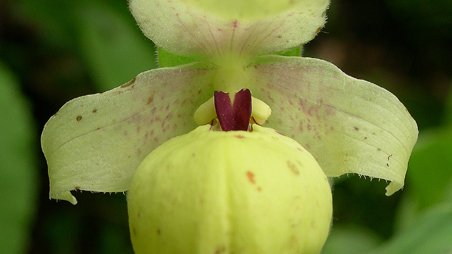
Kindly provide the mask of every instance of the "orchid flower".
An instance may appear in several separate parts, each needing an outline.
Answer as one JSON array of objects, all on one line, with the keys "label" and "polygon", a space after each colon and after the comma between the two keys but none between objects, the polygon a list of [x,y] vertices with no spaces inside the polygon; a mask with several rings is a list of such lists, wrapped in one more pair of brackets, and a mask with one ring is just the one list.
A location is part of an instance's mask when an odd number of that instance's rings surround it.
[{"label": "orchid flower", "polygon": [[[78,203],[70,191],[123,192],[133,188],[129,202],[129,211],[132,238],[140,221],[140,214],[135,214],[136,208],[147,205],[137,201],[146,199],[148,186],[160,186],[159,192],[151,195],[154,200],[163,199],[173,190],[179,189],[177,196],[189,191],[185,185],[202,185],[200,180],[186,181],[176,175],[166,176],[148,171],[156,167],[183,168],[190,155],[203,149],[210,155],[196,159],[197,167],[223,168],[236,158],[242,158],[235,165],[248,165],[248,160],[258,164],[260,159],[283,156],[284,165],[297,174],[301,168],[315,168],[315,180],[308,177],[304,184],[309,185],[309,181],[323,181],[321,188],[315,186],[307,191],[314,196],[319,188],[328,193],[318,198],[315,202],[324,202],[327,218],[331,217],[331,191],[324,175],[331,177],[352,173],[390,181],[385,193],[389,196],[403,187],[408,161],[418,133],[416,124],[404,106],[393,94],[374,84],[348,76],[331,63],[313,58],[280,56],[274,53],[302,45],[314,38],[325,22],[325,13],[329,4],[328,0],[269,1],[265,0],[196,1],[168,0],[130,0],[130,8],[142,31],[159,47],[174,54],[190,57],[194,61],[188,64],[145,71],[124,85],[103,93],[79,97],[67,102],[45,125],[42,136],[42,146],[49,168],[50,198]],[[180,246],[182,236],[198,242],[200,236],[216,238],[215,233],[208,230],[195,235],[182,227],[180,237],[173,235],[174,246]],[[255,185],[257,191],[257,172],[244,169],[247,181]],[[217,253],[228,253],[228,243],[217,245]],[[298,153],[292,153],[281,148],[269,148],[265,150],[261,146],[278,147],[283,144]],[[149,244],[137,241],[133,242],[136,253],[142,253],[137,246]],[[217,178],[205,186],[222,185]],[[166,211],[179,209],[162,202],[161,207],[169,206]],[[246,143],[227,143],[233,137]],[[329,224],[328,220],[321,229],[327,234]],[[267,252],[261,251],[241,253],[284,253],[280,251]],[[185,220],[175,219],[179,223],[191,223],[187,216]],[[144,175],[145,171],[156,177],[149,179]],[[230,147],[236,145],[241,148],[234,151]],[[301,162],[298,166],[291,165],[292,161]],[[228,174],[218,174],[220,180]],[[284,208],[289,213],[293,213],[292,208]],[[166,234],[155,228],[156,234]],[[214,145],[217,139],[223,145]],[[162,211],[154,207],[154,213]],[[172,242],[163,242],[166,247]],[[173,152],[180,148],[183,152]]]}]

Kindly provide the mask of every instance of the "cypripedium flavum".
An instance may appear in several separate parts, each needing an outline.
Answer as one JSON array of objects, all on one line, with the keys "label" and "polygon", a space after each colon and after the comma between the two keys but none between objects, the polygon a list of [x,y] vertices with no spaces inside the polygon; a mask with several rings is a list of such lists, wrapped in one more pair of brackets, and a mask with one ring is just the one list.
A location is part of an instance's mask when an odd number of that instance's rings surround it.
[{"label": "cypripedium flavum", "polygon": [[327,178],[353,173],[390,181],[385,194],[390,195],[403,187],[407,164],[418,133],[416,123],[398,99],[388,91],[371,83],[348,76],[330,63],[313,58],[280,56],[273,53],[302,45],[311,40],[324,25],[329,0],[297,0],[293,1],[243,0],[220,1],[208,0],[130,0],[130,8],[143,32],[159,47],[169,52],[192,59],[193,63],[146,71],[126,84],[104,93],[80,97],[69,101],[46,123],[42,136],[42,147],[49,166],[50,198],[66,200],[76,205],[72,190],[83,190],[101,192],[128,192],[130,231],[135,253],[241,253],[251,254],[278,253],[319,253],[328,234],[332,214],[331,191]]}]

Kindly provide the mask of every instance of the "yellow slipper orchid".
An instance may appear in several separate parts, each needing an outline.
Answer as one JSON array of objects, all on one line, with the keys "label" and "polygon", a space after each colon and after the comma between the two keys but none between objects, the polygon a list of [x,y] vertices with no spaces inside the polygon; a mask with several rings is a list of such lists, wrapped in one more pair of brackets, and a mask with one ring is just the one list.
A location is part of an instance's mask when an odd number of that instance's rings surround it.
[{"label": "yellow slipper orchid", "polygon": [[416,124],[402,103],[390,92],[369,82],[350,77],[328,62],[313,58],[277,56],[274,52],[301,45],[311,40],[324,25],[328,0],[269,1],[157,0],[130,0],[130,8],[143,32],[159,47],[173,53],[192,57],[193,63],[143,72],[126,84],[104,93],[84,96],[69,101],[45,125],[42,135],[42,146],[49,168],[50,198],[77,202],[71,191],[121,192],[128,191],[130,229],[135,252],[143,253],[319,253],[327,235],[331,217],[331,191],[325,178],[354,173],[391,181],[385,192],[390,195],[403,187],[407,164],[418,133]]}]

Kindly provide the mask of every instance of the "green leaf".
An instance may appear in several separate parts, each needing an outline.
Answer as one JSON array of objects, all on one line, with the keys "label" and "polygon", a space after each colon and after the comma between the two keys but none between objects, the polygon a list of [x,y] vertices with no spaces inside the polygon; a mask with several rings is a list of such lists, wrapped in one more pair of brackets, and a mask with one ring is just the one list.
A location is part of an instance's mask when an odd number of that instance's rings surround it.
[{"label": "green leaf", "polygon": [[75,1],[64,1],[44,0],[38,1],[30,0],[16,1],[15,6],[21,18],[22,18],[34,28],[41,36],[45,42],[56,45],[59,47],[71,47],[75,46],[76,34],[73,33],[74,27],[74,10],[78,3]]},{"label": "green leaf", "polygon": [[0,63],[0,106],[1,112],[0,125],[2,126],[0,134],[0,223],[0,253],[24,253],[27,249],[27,245],[30,232],[31,221],[33,217],[35,206],[37,188],[37,173],[34,141],[34,125],[29,107],[26,102],[10,72]]},{"label": "green leaf", "polygon": [[414,150],[411,158],[410,167],[407,177],[410,184],[410,190],[421,207],[426,207],[442,200],[443,199],[447,189],[452,183],[452,158],[451,154],[452,140],[452,127],[445,127],[441,129],[432,130],[428,132],[423,132],[419,144]]},{"label": "green leaf", "polygon": [[125,15],[113,7],[109,2],[87,1],[81,1],[78,9],[77,16],[78,20],[77,24],[80,37],[81,51],[84,55],[99,90],[103,91],[108,90],[126,82],[139,73],[156,67],[154,48],[152,42],[147,39],[143,36],[131,17]]},{"label": "green leaf", "polygon": [[332,230],[323,249],[322,254],[358,254],[367,253],[376,247],[380,241],[376,235],[365,229],[357,226],[349,226],[333,226]]},{"label": "green leaf", "polygon": [[302,56],[303,50],[303,46],[298,46],[285,50],[274,53],[277,55],[286,56]]},{"label": "green leaf", "polygon": [[[205,60],[205,59],[199,57],[191,56],[182,56],[174,54],[160,47],[157,49],[158,63],[159,67],[173,67],[175,66],[187,64]],[[283,56],[301,56],[302,52],[302,46],[298,46],[289,49],[277,52],[275,54]]]},{"label": "green leaf", "polygon": [[447,202],[438,205],[421,215],[417,219],[412,225],[396,236],[389,242],[371,253],[374,254],[404,254],[408,253],[413,254],[429,254],[433,253],[444,254],[452,253],[452,246],[451,242],[452,230],[452,204]]},{"label": "green leaf", "polygon": [[[450,89],[449,95],[446,104],[446,120],[450,127],[451,125],[452,127],[452,89]],[[451,84],[452,86],[452,82],[451,80]]]},{"label": "green leaf", "polygon": [[197,61],[197,58],[195,57],[181,56],[171,53],[164,49],[159,47],[157,50],[158,59],[158,63],[159,67],[171,67],[192,63]]},{"label": "green leaf", "polygon": [[129,236],[120,228],[115,225],[108,224],[103,226],[100,236],[100,249],[99,254],[105,254],[120,253],[124,254],[133,252],[129,241]]}]

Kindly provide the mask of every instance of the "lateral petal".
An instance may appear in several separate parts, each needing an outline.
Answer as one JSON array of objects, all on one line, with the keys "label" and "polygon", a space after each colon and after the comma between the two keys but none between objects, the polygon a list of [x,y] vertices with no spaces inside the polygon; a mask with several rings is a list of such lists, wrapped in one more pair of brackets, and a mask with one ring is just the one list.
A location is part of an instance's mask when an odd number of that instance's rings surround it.
[{"label": "lateral petal", "polygon": [[67,102],[45,125],[41,139],[42,149],[47,160],[50,182],[50,198],[67,200],[75,205],[77,199],[69,192],[73,190],[84,190],[100,192],[119,192],[126,191],[137,166],[147,154],[157,146],[170,138],[187,132],[196,126],[193,120],[193,115],[197,107],[211,96],[213,91],[210,83],[211,79],[209,70],[192,66],[187,66],[152,70],[141,73],[133,80],[119,87],[103,93],[79,97]]},{"label": "lateral petal", "polygon": [[269,126],[296,140],[312,153],[328,176],[338,176],[349,173],[354,173],[375,178],[385,179],[392,182],[386,187],[386,194],[390,195],[403,187],[408,161],[413,147],[417,139],[418,131],[416,123],[402,103],[392,94],[386,90],[372,83],[350,77],[332,64],[322,60],[309,58],[272,56],[261,58],[261,64],[256,65],[256,87],[252,88],[253,95],[267,103],[272,109],[272,115],[268,120]]}]

